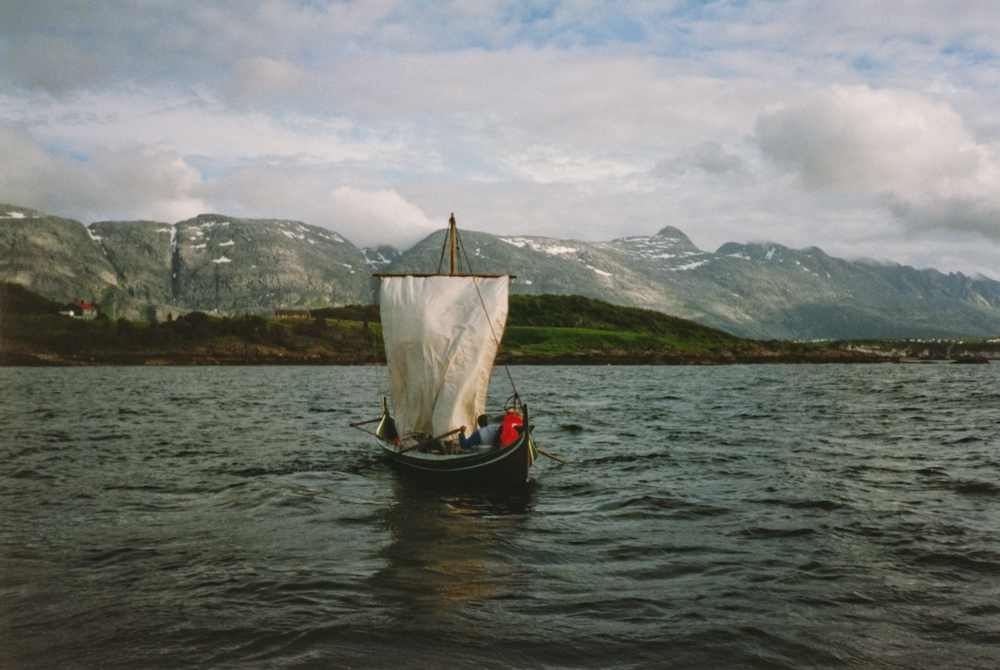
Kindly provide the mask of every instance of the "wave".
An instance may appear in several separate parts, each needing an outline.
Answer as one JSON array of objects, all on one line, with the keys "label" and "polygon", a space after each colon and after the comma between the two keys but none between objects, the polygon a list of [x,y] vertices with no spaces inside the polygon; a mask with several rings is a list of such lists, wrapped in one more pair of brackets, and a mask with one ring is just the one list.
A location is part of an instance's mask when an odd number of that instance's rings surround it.
[{"label": "wave", "polygon": [[955,483],[951,488],[956,492],[964,495],[989,496],[1000,496],[1000,485],[992,482],[977,480],[964,480]]},{"label": "wave", "polygon": [[807,527],[787,528],[778,528],[755,526],[740,530],[735,534],[748,539],[776,539],[802,537],[810,536],[816,533],[815,529]]},{"label": "wave", "polygon": [[815,509],[823,511],[832,511],[842,509],[847,505],[830,500],[822,499],[813,500],[811,499],[791,499],[769,498],[761,499],[748,499],[747,502],[770,505],[783,506],[793,509]]},{"label": "wave", "polygon": [[25,468],[16,471],[9,475],[8,476],[13,479],[45,480],[56,480],[55,476],[41,472],[35,469],[29,468]]},{"label": "wave", "polygon": [[677,520],[688,519],[697,519],[728,514],[733,510],[726,507],[697,503],[675,498],[647,494],[606,502],[597,507],[598,511],[609,512],[615,512],[617,517],[636,518],[655,516]]},{"label": "wave", "polygon": [[921,566],[947,568],[953,570],[981,574],[1000,575],[1000,553],[989,551],[947,552],[940,551],[931,551],[920,553],[911,552],[910,561]]},{"label": "wave", "polygon": [[642,467],[648,467],[654,463],[667,462],[673,462],[673,457],[670,453],[663,451],[639,453],[626,452],[592,458],[578,460],[579,464],[592,465],[610,465],[623,464],[638,465]]}]

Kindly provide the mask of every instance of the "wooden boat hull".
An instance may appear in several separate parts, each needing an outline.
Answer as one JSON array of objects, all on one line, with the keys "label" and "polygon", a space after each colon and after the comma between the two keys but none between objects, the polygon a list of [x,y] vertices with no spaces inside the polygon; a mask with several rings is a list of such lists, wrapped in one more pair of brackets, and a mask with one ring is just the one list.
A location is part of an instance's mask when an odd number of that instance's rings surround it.
[{"label": "wooden boat hull", "polygon": [[529,431],[525,431],[516,442],[505,448],[495,448],[487,451],[444,457],[430,457],[423,454],[408,452],[400,453],[392,443],[377,439],[385,458],[402,474],[432,486],[485,489],[510,488],[523,486],[528,482],[530,469],[535,457],[535,448]]}]

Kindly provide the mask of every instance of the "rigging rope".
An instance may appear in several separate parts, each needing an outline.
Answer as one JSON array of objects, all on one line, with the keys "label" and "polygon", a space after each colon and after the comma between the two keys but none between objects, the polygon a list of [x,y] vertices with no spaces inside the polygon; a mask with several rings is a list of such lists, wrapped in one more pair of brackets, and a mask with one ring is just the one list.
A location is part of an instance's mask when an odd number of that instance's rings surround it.
[{"label": "rigging rope", "polygon": [[441,252],[437,269],[437,274],[442,274],[443,262],[445,251],[447,247],[448,243],[448,234],[446,234],[444,238],[444,242],[442,246]]},{"label": "rigging rope", "polygon": [[[493,325],[493,321],[479,287],[478,281],[474,277],[473,284],[475,287],[482,307],[486,316],[493,340],[499,352],[500,340],[497,335]],[[455,232],[458,246],[462,256],[464,258],[467,271],[472,275],[472,267],[465,249],[461,236],[456,227]],[[503,368],[507,376],[516,400],[520,399],[519,393],[509,368],[507,364],[503,364]]]}]

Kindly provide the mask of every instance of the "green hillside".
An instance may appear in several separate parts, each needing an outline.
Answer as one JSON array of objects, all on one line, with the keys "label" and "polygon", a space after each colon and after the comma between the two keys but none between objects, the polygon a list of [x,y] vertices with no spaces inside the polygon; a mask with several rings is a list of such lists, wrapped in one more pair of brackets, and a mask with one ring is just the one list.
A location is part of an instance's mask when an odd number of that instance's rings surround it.
[{"label": "green hillside", "polygon": [[55,314],[59,311],[60,305],[29,290],[20,285],[7,282],[0,282],[0,319],[4,315]]},{"label": "green hillside", "polygon": [[[708,340],[734,342],[740,339],[723,331],[704,326],[689,320],[671,316],[652,310],[614,305],[600,300],[574,295],[546,295],[511,295],[509,300],[508,327],[533,327],[586,328],[602,330],[625,330],[651,334]],[[311,314],[333,319],[379,322],[378,305],[349,305],[342,307],[336,307],[313,310]]]},{"label": "green hillside", "polygon": [[510,299],[508,322],[511,327],[534,327],[587,328],[605,330],[619,330],[719,342],[734,342],[740,339],[723,331],[707,327],[686,319],[671,316],[652,310],[614,305],[600,300],[574,295],[513,295]]}]

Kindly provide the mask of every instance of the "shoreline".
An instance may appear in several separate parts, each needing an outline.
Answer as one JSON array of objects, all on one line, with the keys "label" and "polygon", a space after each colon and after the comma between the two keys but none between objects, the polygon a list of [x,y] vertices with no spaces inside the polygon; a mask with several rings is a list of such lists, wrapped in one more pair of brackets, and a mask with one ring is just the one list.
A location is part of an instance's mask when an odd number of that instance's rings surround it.
[{"label": "shoreline", "polygon": [[[370,357],[281,356],[277,357],[235,357],[204,355],[189,356],[121,355],[82,354],[78,355],[59,355],[46,353],[0,352],[0,367],[87,367],[108,366],[133,367],[276,366],[359,366],[364,365],[385,366],[384,359]],[[624,355],[561,355],[548,357],[532,356],[500,356],[495,365],[564,366],[706,366],[784,364],[804,365],[853,364],[949,364],[955,362],[951,359],[914,360],[891,356],[774,354],[746,356],[674,356],[654,355],[646,356]]]}]

